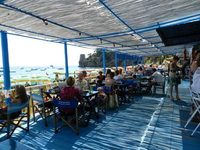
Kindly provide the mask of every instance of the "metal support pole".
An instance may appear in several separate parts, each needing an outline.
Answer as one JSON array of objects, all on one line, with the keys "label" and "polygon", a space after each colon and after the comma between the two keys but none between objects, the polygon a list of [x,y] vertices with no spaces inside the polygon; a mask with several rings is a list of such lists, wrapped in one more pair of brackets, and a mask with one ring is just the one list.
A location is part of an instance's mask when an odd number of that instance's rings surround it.
[{"label": "metal support pole", "polygon": [[1,40],[2,54],[3,69],[4,85],[4,90],[9,90],[11,88],[10,75],[9,59],[8,44],[7,37],[7,33],[4,31],[0,31],[1,36]]},{"label": "metal support pole", "polygon": [[65,60],[65,72],[66,80],[69,76],[69,72],[68,65],[68,55],[67,46],[67,42],[64,42],[64,46]]},{"label": "metal support pole", "polygon": [[117,52],[115,52],[115,63],[116,71],[118,68],[118,61]]},{"label": "metal support pole", "polygon": [[123,61],[124,65],[124,69],[126,72],[126,55]]},{"label": "metal support pole", "polygon": [[105,75],[106,73],[106,65],[105,52],[106,49],[104,48],[103,47],[102,52],[103,66],[103,71]]}]

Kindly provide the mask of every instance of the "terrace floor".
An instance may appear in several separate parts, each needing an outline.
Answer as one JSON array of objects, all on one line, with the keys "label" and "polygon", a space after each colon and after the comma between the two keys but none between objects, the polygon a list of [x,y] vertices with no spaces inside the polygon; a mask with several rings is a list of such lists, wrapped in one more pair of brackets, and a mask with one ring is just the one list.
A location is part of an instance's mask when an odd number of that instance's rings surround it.
[{"label": "terrace floor", "polygon": [[74,133],[73,133],[71,129],[67,128],[62,129],[58,134],[54,134],[53,122],[52,118],[48,120],[49,126],[46,128],[41,120],[37,122],[31,122],[30,132],[28,133],[21,131],[14,133],[12,139],[21,143],[27,146],[31,149],[38,150],[57,150],[80,149],[91,149],[98,150],[96,149],[106,150],[115,149],[123,150],[121,149],[132,150],[167,150],[171,149],[176,150],[197,150],[200,146],[200,133],[198,130],[193,136],[189,136],[196,124],[194,123],[189,124],[187,131],[183,129],[190,112],[190,100],[188,86],[189,88],[189,83],[184,80],[180,86],[180,93],[181,101],[172,101],[162,95],[136,96],[131,103],[122,105],[118,111],[109,111],[106,115],[102,115],[98,121],[91,120],[89,126],[80,129],[80,135],[78,136]]}]

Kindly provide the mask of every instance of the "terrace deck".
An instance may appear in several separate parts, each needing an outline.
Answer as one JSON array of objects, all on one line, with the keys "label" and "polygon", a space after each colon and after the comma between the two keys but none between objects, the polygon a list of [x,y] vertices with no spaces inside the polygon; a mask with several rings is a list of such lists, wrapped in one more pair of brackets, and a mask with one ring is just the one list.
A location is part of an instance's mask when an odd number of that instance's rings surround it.
[{"label": "terrace deck", "polygon": [[14,133],[12,139],[24,144],[32,149],[39,150],[56,150],[79,149],[93,149],[95,150],[100,149],[105,150],[116,149],[123,150],[121,149],[140,150],[167,150],[171,149],[176,150],[190,150],[188,149],[197,150],[200,146],[200,133],[198,130],[194,136],[190,136],[192,130],[196,124],[192,123],[187,127],[190,128],[186,130],[182,129],[190,113],[190,100],[188,87],[189,83],[187,82],[182,82],[180,89],[180,93],[181,101],[172,101],[160,95],[142,96],[136,96],[130,104],[125,104],[121,106],[118,112],[114,111],[109,111],[106,115],[99,117],[101,118],[97,121],[92,120],[88,127],[80,128],[80,135],[78,136],[72,132],[71,128],[64,128],[58,133],[54,135],[53,124],[53,120],[48,120],[50,126],[45,127],[42,121],[35,122],[31,122],[30,132],[28,133],[21,131]]}]

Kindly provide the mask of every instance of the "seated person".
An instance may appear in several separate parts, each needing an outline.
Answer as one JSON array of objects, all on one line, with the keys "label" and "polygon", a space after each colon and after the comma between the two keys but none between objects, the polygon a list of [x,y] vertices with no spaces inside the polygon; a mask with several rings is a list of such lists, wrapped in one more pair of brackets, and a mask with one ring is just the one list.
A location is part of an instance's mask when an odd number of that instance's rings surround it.
[{"label": "seated person", "polygon": [[109,76],[111,72],[111,69],[108,68],[106,71],[106,78],[108,74]]},{"label": "seated person", "polygon": [[[67,82],[67,86],[61,89],[61,93],[60,95],[61,99],[66,100],[70,100],[75,98],[79,101],[80,101],[81,103],[82,99],[79,89],[75,88],[74,86],[75,80],[74,78],[70,76],[69,78],[68,76]],[[66,113],[74,113],[73,110],[68,109],[63,111]]]},{"label": "seated person", "polygon": [[54,83],[55,82],[59,82],[60,78],[59,80],[59,76],[56,72],[55,77]]},{"label": "seated person", "polygon": [[108,74],[105,80],[105,86],[109,86],[109,87],[113,86],[115,82],[114,77],[114,72],[110,72],[112,73]]},{"label": "seated person", "polygon": [[85,91],[89,90],[89,85],[87,81],[87,80],[84,79],[84,76],[82,72],[80,72],[78,76],[78,78],[75,82],[75,86],[78,88],[79,88],[80,91]]},{"label": "seated person", "polygon": [[115,81],[119,80],[119,70],[116,70],[115,73],[114,79]]},{"label": "seated person", "polygon": [[103,82],[105,79],[105,74],[104,76],[102,71],[99,71],[99,75],[97,77],[97,86],[102,86]]},{"label": "seated person", "polygon": [[152,84],[155,85],[162,85],[164,81],[164,78],[162,74],[154,68],[152,69],[153,73],[151,76],[152,80]]},{"label": "seated person", "polygon": [[83,77],[88,83],[89,85],[89,79],[86,71],[84,70],[82,71]]},{"label": "seated person", "polygon": [[123,78],[122,70],[123,71],[121,68],[119,69],[118,80],[122,80]]},{"label": "seated person", "polygon": [[[8,103],[17,104],[22,104],[28,101],[28,97],[27,96],[25,87],[21,85],[16,85],[15,88],[14,93],[15,91],[15,96],[13,99],[10,94],[11,101]],[[6,107],[0,109],[0,121],[1,119],[4,120],[7,118],[6,112],[7,110],[7,105]],[[11,114],[11,118],[15,118],[19,116],[21,112],[21,111],[17,112]]]}]

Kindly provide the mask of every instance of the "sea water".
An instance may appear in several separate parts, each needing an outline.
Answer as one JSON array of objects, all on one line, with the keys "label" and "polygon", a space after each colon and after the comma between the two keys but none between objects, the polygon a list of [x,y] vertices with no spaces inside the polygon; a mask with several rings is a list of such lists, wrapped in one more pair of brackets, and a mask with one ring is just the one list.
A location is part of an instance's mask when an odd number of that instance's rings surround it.
[{"label": "sea water", "polygon": [[[17,80],[19,82],[26,82],[26,80],[43,80],[47,79],[51,81],[54,81],[55,79],[55,74],[57,74],[59,75],[59,79],[65,79],[65,68],[62,66],[56,66],[50,65],[52,66],[38,67],[40,66],[30,67],[10,67],[10,78],[12,83]],[[97,68],[83,68],[76,66],[69,66],[69,76],[71,76],[76,77],[78,72],[79,71],[84,70],[95,69]],[[1,68],[0,73],[0,84],[3,84],[3,68]]]}]

